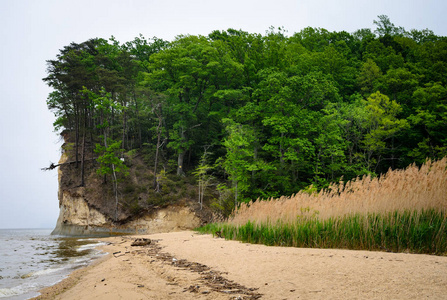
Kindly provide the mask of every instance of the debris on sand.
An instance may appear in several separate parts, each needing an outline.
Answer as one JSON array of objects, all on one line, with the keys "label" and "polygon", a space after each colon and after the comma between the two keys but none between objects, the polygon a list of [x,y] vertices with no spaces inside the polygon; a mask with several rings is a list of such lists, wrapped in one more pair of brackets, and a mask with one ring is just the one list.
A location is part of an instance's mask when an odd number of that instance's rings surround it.
[{"label": "debris on sand", "polygon": [[161,252],[161,248],[155,240],[151,243],[147,244],[143,251],[136,251],[140,254],[146,254],[151,257],[178,268],[192,272],[198,273],[200,277],[199,281],[201,285],[196,284],[184,289],[185,292],[208,294],[212,291],[232,295],[237,295],[237,299],[252,300],[261,298],[262,294],[256,292],[257,288],[248,288],[232,281],[222,276],[222,272],[216,271],[205,265],[195,262],[191,262],[184,259],[178,259],[167,253]]},{"label": "debris on sand", "polygon": [[138,238],[134,240],[131,244],[131,246],[145,246],[151,244],[151,239],[145,238]]}]

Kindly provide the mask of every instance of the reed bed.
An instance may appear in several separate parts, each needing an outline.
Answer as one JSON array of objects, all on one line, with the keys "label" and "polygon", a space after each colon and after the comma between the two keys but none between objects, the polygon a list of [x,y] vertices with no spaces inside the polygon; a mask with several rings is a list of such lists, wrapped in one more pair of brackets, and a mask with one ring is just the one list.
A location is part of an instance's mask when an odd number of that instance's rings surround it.
[{"label": "reed bed", "polygon": [[442,255],[447,254],[447,158],[437,161],[428,161],[420,167],[412,165],[403,170],[394,170],[375,178],[367,176],[346,182],[331,185],[328,189],[315,193],[300,192],[293,196],[254,202],[243,204],[234,213],[226,223],[208,225],[199,231],[221,235],[228,239],[235,239],[247,242],[286,246],[377,250],[400,252],[423,253]]}]

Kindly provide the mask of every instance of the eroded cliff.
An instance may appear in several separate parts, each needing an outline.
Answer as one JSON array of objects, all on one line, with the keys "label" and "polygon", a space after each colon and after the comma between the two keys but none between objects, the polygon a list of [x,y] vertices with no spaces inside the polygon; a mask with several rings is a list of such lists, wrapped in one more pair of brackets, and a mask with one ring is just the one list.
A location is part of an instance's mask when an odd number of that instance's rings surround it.
[{"label": "eroded cliff", "polygon": [[[59,190],[58,194],[60,211],[56,226],[51,234],[74,236],[102,236],[124,234],[145,234],[193,229],[208,221],[212,215],[206,207],[203,211],[192,198],[188,198],[188,187],[182,186],[183,182],[176,184],[170,183],[174,188],[168,189],[168,180],[164,191],[154,194],[150,182],[152,178],[150,172],[142,173],[142,159],[126,157],[130,166],[130,175],[124,180],[120,182],[120,198],[117,216],[115,212],[115,203],[111,189],[111,185],[95,172],[95,163],[93,159],[89,159],[89,164],[85,167],[86,177],[84,186],[79,186],[79,167],[69,161],[74,157],[65,143],[65,149],[60,159],[58,172]],[[180,188],[180,192],[172,192],[176,187]],[[185,198],[180,196],[186,194]]]}]

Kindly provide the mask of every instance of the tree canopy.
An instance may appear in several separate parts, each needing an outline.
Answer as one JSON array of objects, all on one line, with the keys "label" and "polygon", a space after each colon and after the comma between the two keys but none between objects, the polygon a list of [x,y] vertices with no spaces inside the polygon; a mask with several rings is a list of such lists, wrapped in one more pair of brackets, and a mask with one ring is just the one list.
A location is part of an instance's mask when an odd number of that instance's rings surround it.
[{"label": "tree canopy", "polygon": [[213,177],[235,202],[292,194],[311,185],[321,188],[342,178],[346,180],[367,174],[377,175],[391,168],[402,168],[414,162],[421,164],[428,158],[436,159],[447,155],[447,37],[436,36],[431,30],[406,30],[393,24],[387,16],[382,15],[374,22],[377,30],[361,29],[353,33],[328,31],[320,28],[306,28],[289,36],[283,28],[270,28],[264,35],[232,29],[214,31],[207,36],[181,35],[169,42],[156,38],[148,39],[141,35],[133,40],[122,44],[112,37],[108,40],[96,38],[80,43],[72,43],[61,50],[55,59],[47,61],[47,77],[43,79],[53,90],[47,98],[48,107],[56,116],[55,129],[67,132],[73,137],[76,159],[80,166],[82,186],[84,157],[89,145],[99,153],[98,173],[105,174],[125,169],[124,154],[135,149],[152,158],[156,174],[160,170],[179,175],[204,173],[203,160],[206,151],[206,172],[213,172]]}]

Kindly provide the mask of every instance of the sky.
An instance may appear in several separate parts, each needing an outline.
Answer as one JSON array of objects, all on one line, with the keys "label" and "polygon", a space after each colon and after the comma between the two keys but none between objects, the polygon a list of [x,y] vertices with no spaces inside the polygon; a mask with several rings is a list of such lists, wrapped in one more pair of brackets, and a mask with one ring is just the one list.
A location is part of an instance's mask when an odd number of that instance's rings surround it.
[{"label": "sky", "polygon": [[51,91],[41,79],[46,77],[46,60],[55,59],[60,49],[72,42],[80,43],[91,38],[109,38],[113,36],[122,43],[132,40],[141,33],[147,38],[156,37],[172,41],[177,35],[207,35],[214,30],[239,29],[252,33],[264,33],[272,26],[285,28],[289,36],[307,27],[325,28],[330,31],[343,31],[352,32],[362,28],[376,29],[373,22],[380,15],[387,15],[393,23],[406,29],[432,29],[436,35],[447,36],[447,20],[444,15],[447,10],[447,0],[343,0],[337,1],[325,0],[277,0],[273,1],[255,0],[228,0],[224,1],[204,0],[166,0],[162,1],[144,0],[80,0],[74,1],[52,0],[0,0],[0,160],[0,228],[54,228],[59,212],[57,193],[58,183],[56,170],[44,172],[39,169],[59,160],[61,141],[52,126],[55,117],[46,109],[46,98]]}]

